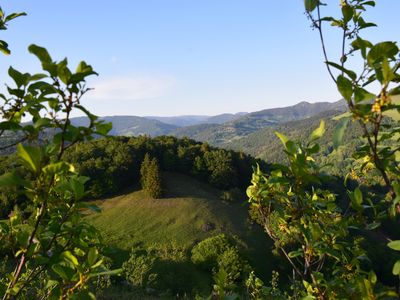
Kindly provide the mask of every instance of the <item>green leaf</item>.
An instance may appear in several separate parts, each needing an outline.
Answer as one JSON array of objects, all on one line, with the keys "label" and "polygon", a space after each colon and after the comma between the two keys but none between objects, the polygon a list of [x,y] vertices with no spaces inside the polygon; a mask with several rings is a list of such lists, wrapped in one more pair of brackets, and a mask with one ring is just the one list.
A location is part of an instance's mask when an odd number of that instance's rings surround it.
[{"label": "green leaf", "polygon": [[338,261],[342,260],[341,259],[341,255],[340,251],[338,251],[332,248],[327,248],[323,250],[328,254],[326,255],[328,255],[334,258]]},{"label": "green leaf", "polygon": [[48,118],[42,117],[44,118],[40,118],[34,123],[34,127],[36,128],[47,127],[50,125],[52,125],[52,120]]},{"label": "green leaf", "polygon": [[44,173],[47,174],[51,175],[58,174],[74,170],[74,168],[71,164],[64,162],[59,162],[51,164],[50,164],[44,167],[43,170]]},{"label": "green leaf", "polygon": [[1,52],[6,55],[10,55],[11,52],[10,51],[8,48],[8,43],[7,43],[4,41],[0,40],[0,52]]},{"label": "green leaf", "polygon": [[310,295],[308,295],[300,299],[303,300],[315,300],[316,298],[317,297]]},{"label": "green leaf", "polygon": [[17,232],[16,236],[16,240],[19,246],[25,248],[27,247],[29,240],[30,235],[29,232],[22,230],[21,230]]},{"label": "green leaf", "polygon": [[68,68],[67,66],[68,64],[67,58],[65,58],[65,59],[58,63],[57,66],[57,74],[58,76],[64,84],[68,84],[71,76],[71,72]]},{"label": "green leaf", "polygon": [[358,103],[364,101],[369,101],[375,98],[375,95],[362,88],[356,87],[354,93],[354,99],[355,103]]},{"label": "green leaf", "polygon": [[385,83],[388,83],[393,79],[394,75],[392,70],[390,66],[387,58],[386,57],[383,59],[382,66],[382,71],[383,79]]},{"label": "green leaf", "polygon": [[321,119],[319,127],[313,131],[310,137],[310,141],[313,141],[322,137],[325,132],[325,121]]},{"label": "green leaf", "polygon": [[360,50],[363,58],[365,59],[367,55],[366,52],[367,48],[371,48],[373,46],[372,43],[367,40],[365,40],[359,37],[357,37],[351,44],[354,50]]},{"label": "green leaf", "polygon": [[375,222],[368,224],[365,229],[368,230],[373,230],[379,227],[381,224],[380,222]]},{"label": "green leaf", "polygon": [[317,144],[315,144],[311,147],[307,148],[308,155],[309,154],[315,154],[319,152],[320,150],[320,146],[317,142]]},{"label": "green leaf", "polygon": [[289,252],[288,254],[289,258],[295,258],[293,257],[303,256],[303,254],[304,254],[302,249],[300,249],[298,250]]},{"label": "green leaf", "polygon": [[46,74],[37,73],[39,74],[35,74],[29,77],[31,78],[28,80],[33,81],[37,81],[48,77],[47,76]]},{"label": "green leaf", "polygon": [[87,259],[90,267],[91,266],[97,261],[98,256],[98,252],[96,248],[90,248],[89,252],[88,253],[88,257]]},{"label": "green leaf", "polygon": [[355,201],[357,204],[357,205],[361,206],[363,201],[363,196],[362,191],[358,188],[356,188],[354,192],[354,197]]},{"label": "green leaf", "polygon": [[53,271],[59,275],[62,279],[66,280],[70,280],[73,276],[75,272],[74,271],[72,268],[59,264],[53,264],[52,267]]},{"label": "green leaf", "polygon": [[347,127],[350,119],[348,118],[342,118],[339,123],[336,127],[334,133],[333,140],[334,148],[337,149],[342,143],[343,137]]},{"label": "green leaf", "polygon": [[94,300],[96,299],[95,295],[91,292],[87,290],[82,290],[80,291],[79,291],[70,296],[69,300]]},{"label": "green leaf", "polygon": [[400,260],[398,260],[393,266],[393,267],[392,271],[393,275],[400,275]]},{"label": "green leaf", "polygon": [[368,275],[368,279],[374,284],[376,284],[377,280],[377,277],[374,271],[370,271]]},{"label": "green leaf", "polygon": [[90,267],[93,269],[94,269],[101,266],[103,264],[103,260],[101,259],[99,260],[94,264]]},{"label": "green leaf", "polygon": [[86,72],[87,70],[91,70],[91,67],[88,65],[87,65],[85,61],[81,61],[78,65],[76,69],[76,73]]},{"label": "green leaf", "polygon": [[33,44],[28,47],[29,52],[33,54],[43,63],[52,63],[52,60],[49,54],[45,48]]},{"label": "green leaf", "polygon": [[61,257],[65,258],[67,261],[72,262],[75,266],[79,265],[79,263],[76,257],[69,251],[66,251],[61,254]]},{"label": "green leaf", "polygon": [[344,98],[345,100],[350,101],[352,97],[353,91],[352,82],[344,76],[343,75],[339,75],[337,79],[337,86],[339,91]]},{"label": "green leaf", "polygon": [[343,19],[345,23],[349,22],[353,17],[354,13],[354,8],[351,6],[347,4],[346,4],[342,6],[342,9]]},{"label": "green leaf", "polygon": [[42,66],[43,70],[44,70],[48,71],[50,75],[54,77],[59,76],[57,75],[58,67],[57,69],[57,64],[52,62],[42,62]]},{"label": "green leaf", "polygon": [[286,150],[286,144],[289,140],[285,135],[276,131],[275,134],[281,141],[282,143],[285,147]]},{"label": "green leaf", "polygon": [[75,105],[75,107],[83,112],[87,115],[91,122],[97,121],[98,117],[89,112],[86,108],[80,105]]},{"label": "green leaf", "polygon": [[29,79],[30,75],[28,74],[23,74],[12,67],[10,66],[8,70],[8,72],[9,76],[13,79],[17,86],[19,88],[24,85],[26,85],[27,77],[27,75]]},{"label": "green leaf", "polygon": [[70,186],[74,194],[76,200],[77,200],[81,199],[84,195],[84,184],[78,179],[74,177],[72,177],[70,182]]},{"label": "green leaf", "polygon": [[81,73],[85,76],[90,75],[98,75],[98,73],[96,73],[90,65],[86,64],[86,62],[82,61],[78,64],[76,71],[77,74]]},{"label": "green leaf", "polygon": [[20,13],[13,13],[9,15],[8,14],[4,20],[5,24],[6,23],[18,17],[22,16],[26,16],[27,14],[24,12]]},{"label": "green leaf", "polygon": [[362,201],[363,203],[363,196],[361,190],[358,188],[356,188],[353,192],[349,192],[349,196],[352,208],[360,212],[361,211],[363,210]]},{"label": "green leaf", "polygon": [[388,247],[394,250],[399,251],[400,251],[400,240],[394,240],[396,241],[392,241],[387,244]]},{"label": "green leaf", "polygon": [[366,5],[370,6],[375,7],[375,1],[366,1],[361,4],[365,6]]},{"label": "green leaf", "polygon": [[107,123],[99,122],[97,123],[96,124],[96,133],[104,136],[107,135],[112,128],[112,124],[111,122]]},{"label": "green leaf", "polygon": [[319,4],[319,0],[304,0],[304,2],[305,8],[307,12],[311,12],[315,10],[315,9]]},{"label": "green leaf", "polygon": [[394,58],[399,51],[399,50],[397,46],[394,42],[383,42],[377,44],[372,47],[367,56],[368,63],[372,68],[375,63],[382,62],[384,58]]},{"label": "green leaf", "polygon": [[13,186],[18,185],[22,186],[25,184],[25,180],[20,177],[14,173],[6,173],[0,176],[0,186]]},{"label": "green leaf", "polygon": [[5,122],[0,122],[0,130],[17,130],[21,129],[21,125],[17,122],[9,121],[3,121]]},{"label": "green leaf", "polygon": [[23,146],[22,144],[18,144],[17,147],[17,153],[19,157],[23,160],[23,162],[35,172],[37,172],[40,170],[42,155],[41,150],[42,149],[28,146]]},{"label": "green leaf", "polygon": [[398,86],[394,88],[391,90],[390,89],[389,95],[395,96],[393,95],[399,95],[400,93],[400,86]]},{"label": "green leaf", "polygon": [[333,62],[328,61],[325,63],[343,72],[349,76],[352,80],[356,80],[357,76],[357,74],[353,71],[347,69],[338,64]]},{"label": "green leaf", "polygon": [[122,273],[123,269],[114,269],[116,270],[111,270],[95,273],[90,274],[89,277],[99,276],[108,275],[117,275]]}]

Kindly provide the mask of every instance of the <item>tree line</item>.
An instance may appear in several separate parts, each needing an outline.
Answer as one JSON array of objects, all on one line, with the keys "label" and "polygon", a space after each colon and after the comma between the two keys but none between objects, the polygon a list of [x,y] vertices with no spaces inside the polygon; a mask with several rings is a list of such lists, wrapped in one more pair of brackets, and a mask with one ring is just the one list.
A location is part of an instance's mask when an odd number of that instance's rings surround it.
[{"label": "tree line", "polygon": [[87,185],[88,197],[93,198],[103,197],[119,191],[120,189],[140,183],[141,179],[141,166],[147,154],[148,159],[155,159],[161,170],[186,174],[208,183],[221,190],[228,190],[238,187],[244,191],[253,171],[252,167],[258,162],[266,167],[265,163],[241,152],[227,150],[211,147],[206,143],[197,142],[186,138],[180,139],[169,136],[162,136],[154,138],[145,136],[137,137],[113,137],[76,144],[65,153],[65,160],[74,164],[81,174],[90,178]]}]

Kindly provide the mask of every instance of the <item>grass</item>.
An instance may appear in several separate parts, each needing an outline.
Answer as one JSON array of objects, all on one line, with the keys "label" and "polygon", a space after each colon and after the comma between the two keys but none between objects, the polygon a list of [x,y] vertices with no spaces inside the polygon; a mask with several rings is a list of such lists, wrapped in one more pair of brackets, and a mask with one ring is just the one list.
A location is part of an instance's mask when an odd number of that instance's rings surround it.
[{"label": "grass", "polygon": [[[129,250],[133,247],[147,248],[154,246],[161,247],[171,245],[186,249],[190,249],[198,242],[210,236],[220,233],[225,233],[235,237],[238,242],[244,256],[254,268],[257,274],[267,282],[272,270],[271,244],[266,235],[260,228],[251,225],[248,221],[247,207],[241,203],[224,203],[219,198],[219,191],[205,184],[187,176],[175,173],[165,173],[163,177],[166,191],[164,199],[150,199],[144,192],[133,188],[125,191],[120,195],[108,199],[94,201],[102,209],[101,213],[88,216],[88,220],[98,228],[102,233],[105,243],[115,249],[112,258],[118,267],[127,259]],[[198,284],[210,284],[211,275],[199,273],[193,275],[198,277]],[[214,223],[215,229],[207,232],[203,231],[202,226],[207,223]]]},{"label": "grass", "polygon": [[151,199],[141,190],[126,191],[126,194],[103,200],[96,201],[102,210],[101,214],[96,214],[89,217],[92,223],[103,232],[106,242],[110,245],[125,249],[130,249],[133,240],[137,243],[142,243],[149,246],[155,243],[161,244],[173,241],[184,248],[211,235],[201,229],[204,223],[214,223],[216,228],[211,234],[225,232],[243,237],[258,236],[249,226],[246,208],[240,203],[227,204],[221,201],[218,196],[219,192],[205,184],[184,175],[172,173],[168,173],[163,177],[166,184],[166,194],[164,199]]}]

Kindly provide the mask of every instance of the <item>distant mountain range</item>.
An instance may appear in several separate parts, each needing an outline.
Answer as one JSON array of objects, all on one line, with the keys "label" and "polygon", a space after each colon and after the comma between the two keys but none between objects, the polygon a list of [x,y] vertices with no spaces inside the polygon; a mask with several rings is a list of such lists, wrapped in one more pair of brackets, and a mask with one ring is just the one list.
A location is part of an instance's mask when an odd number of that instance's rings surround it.
[{"label": "distant mountain range", "polygon": [[332,103],[326,102],[315,103],[301,102],[293,106],[263,110],[246,114],[236,119],[220,124],[206,124],[184,127],[175,130],[172,134],[179,137],[186,136],[201,141],[206,141],[213,145],[219,146],[236,140],[242,137],[264,128],[270,127],[274,127],[280,124],[297,120],[306,119],[319,114],[325,111],[336,111],[340,113],[346,112],[346,104],[343,100]]},{"label": "distant mountain range", "polygon": [[[99,119],[113,123],[113,127],[109,135],[128,136],[133,136],[146,135],[153,136],[167,135],[180,127],[173,125],[165,123],[155,120],[142,117],[134,116],[106,116]],[[87,117],[78,117],[71,120],[74,125],[88,125],[89,122]]]},{"label": "distant mountain range", "polygon": [[[261,129],[275,127],[281,124],[288,122],[310,118],[326,111],[333,111],[338,113],[342,113],[346,111],[346,103],[342,100],[333,103],[327,102],[311,103],[305,102],[301,102],[295,105],[286,107],[269,109],[248,113],[241,112],[234,114],[222,114],[214,116],[192,115],[168,117],[164,117],[150,116],[146,117],[130,116],[112,116],[102,117],[103,120],[113,123],[113,128],[110,134],[113,135],[130,136],[147,135],[152,136],[167,135],[171,135],[179,137],[188,137],[200,141],[206,141],[212,145],[217,146],[226,145],[251,134]],[[84,117],[79,117],[72,120],[73,124],[80,125],[86,124],[89,121]]]},{"label": "distant mountain range", "polygon": [[202,124],[220,124],[238,119],[242,116],[248,114],[245,112],[238,112],[240,113],[233,114],[227,113],[213,116],[195,115],[188,115],[180,116],[166,117],[148,116],[144,118],[160,121],[167,124],[174,125],[180,127],[190,126]]},{"label": "distant mountain range", "polygon": [[[326,133],[320,141],[321,149],[320,160],[327,165],[334,161],[336,166],[339,160],[342,164],[334,173],[344,172],[349,165],[350,156],[354,149],[362,144],[361,140],[362,134],[356,123],[351,122],[345,133],[343,146],[335,151],[332,142],[334,131],[339,119],[346,114],[347,108],[344,99],[333,103],[325,102],[314,103],[302,102],[295,105],[281,108],[267,109],[250,113],[222,114],[214,116],[189,115],[185,116],[163,117],[113,116],[101,117],[100,119],[114,123],[110,134],[120,136],[133,136],[146,135],[151,136],[170,135],[178,137],[187,137],[199,141],[208,143],[213,146],[244,152],[258,158],[264,159],[270,162],[280,162],[285,159],[281,144],[275,134],[276,130],[296,140],[307,140],[313,129],[317,128],[321,120],[325,120],[326,126]],[[71,120],[75,126],[81,126],[88,125],[89,121],[87,117],[78,117]],[[16,137],[12,133],[3,135],[0,144],[12,144]],[[384,113],[395,122],[400,122],[400,113],[396,111]],[[10,154],[16,149],[12,148],[0,151],[0,154]],[[392,97],[394,103],[400,103],[400,96]]]}]

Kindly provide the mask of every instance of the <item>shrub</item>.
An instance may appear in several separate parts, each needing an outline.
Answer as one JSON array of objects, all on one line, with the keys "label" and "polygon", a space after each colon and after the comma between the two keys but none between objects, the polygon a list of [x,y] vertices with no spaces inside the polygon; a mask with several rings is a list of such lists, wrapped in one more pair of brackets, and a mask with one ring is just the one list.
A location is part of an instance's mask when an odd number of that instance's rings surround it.
[{"label": "shrub", "polygon": [[151,276],[150,272],[154,264],[155,258],[152,256],[145,254],[143,255],[139,255],[132,251],[128,260],[123,263],[122,267],[124,276],[127,281],[135,287],[141,287],[141,288],[145,287],[149,280],[153,276]]},{"label": "shrub", "polygon": [[231,247],[230,243],[228,239],[224,234],[220,234],[213,237],[208,238],[198,243],[192,250],[192,256],[191,258],[193,263],[205,269],[210,270],[218,265],[217,261],[220,256],[224,253],[224,251]]},{"label": "shrub", "polygon": [[136,288],[136,293],[140,289],[147,292],[151,292],[158,295],[170,296],[190,294],[193,288],[196,284],[196,278],[194,274],[197,271],[195,267],[187,256],[187,249],[179,246],[173,242],[169,244],[160,244],[137,248],[132,249],[129,259],[122,266],[126,281]]},{"label": "shrub", "polygon": [[219,256],[217,261],[219,270],[223,270],[227,273],[227,277],[229,282],[235,282],[239,280],[243,274],[248,268],[247,264],[242,260],[236,247],[229,247]]},{"label": "shrub", "polygon": [[247,263],[242,259],[236,246],[234,246],[224,234],[221,234],[204,240],[195,246],[192,250],[192,259],[193,263],[207,270],[213,270],[214,275],[218,277],[220,273],[226,274],[226,279],[228,283],[233,283],[238,281],[241,277],[244,271],[248,269]]}]

